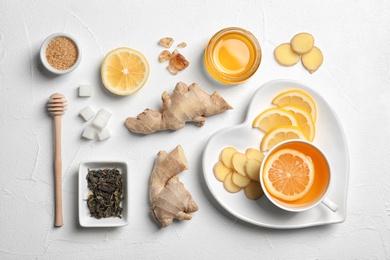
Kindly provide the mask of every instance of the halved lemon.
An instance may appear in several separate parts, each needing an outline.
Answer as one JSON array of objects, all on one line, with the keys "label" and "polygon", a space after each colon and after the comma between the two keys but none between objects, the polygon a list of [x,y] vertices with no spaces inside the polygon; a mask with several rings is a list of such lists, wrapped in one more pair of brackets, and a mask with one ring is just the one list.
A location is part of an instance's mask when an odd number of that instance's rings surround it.
[{"label": "halved lemon", "polygon": [[293,89],[291,90],[285,91],[279,94],[272,100],[272,104],[274,104],[280,107],[291,105],[298,107],[307,112],[310,114],[314,123],[316,120],[316,114],[317,114],[315,101],[314,100],[307,92],[297,89]]},{"label": "halved lemon", "polygon": [[272,129],[264,135],[264,136],[261,142],[260,148],[263,152],[267,151],[273,147],[277,144],[283,141],[291,139],[300,139],[307,140],[306,136],[304,134],[300,128],[296,126],[279,126],[277,127]]},{"label": "halved lemon", "polygon": [[315,172],[313,163],[310,157],[299,151],[292,149],[282,149],[269,156],[264,165],[263,172],[263,178],[264,184],[268,192],[274,197],[287,201],[293,201],[301,198],[308,193],[313,184]]},{"label": "halved lemon", "polygon": [[101,66],[101,75],[103,84],[107,90],[115,94],[124,96],[133,94],[142,88],[147,80],[149,75],[149,65],[144,55],[137,51],[126,47],[122,47],[113,50],[106,55]]},{"label": "halved lemon", "polygon": [[252,124],[253,127],[256,127],[266,132],[280,125],[290,125],[297,126],[298,124],[296,119],[293,113],[287,110],[275,107],[274,108],[270,108],[265,110],[257,116],[254,120]]},{"label": "halved lemon", "polygon": [[294,113],[298,126],[306,136],[308,140],[312,142],[314,140],[315,134],[315,125],[311,116],[304,110],[303,110],[296,106],[290,106],[292,105],[288,106],[281,107],[283,108],[281,109],[286,110],[291,112]]}]

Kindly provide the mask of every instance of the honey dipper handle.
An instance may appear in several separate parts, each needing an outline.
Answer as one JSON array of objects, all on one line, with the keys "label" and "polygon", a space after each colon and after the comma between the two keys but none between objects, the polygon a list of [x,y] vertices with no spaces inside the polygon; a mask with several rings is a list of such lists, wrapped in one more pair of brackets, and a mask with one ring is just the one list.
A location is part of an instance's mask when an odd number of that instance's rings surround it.
[{"label": "honey dipper handle", "polygon": [[60,228],[63,224],[62,205],[62,166],[61,143],[61,116],[56,116],[54,117],[55,129],[55,161],[54,168],[55,190],[55,226]]}]

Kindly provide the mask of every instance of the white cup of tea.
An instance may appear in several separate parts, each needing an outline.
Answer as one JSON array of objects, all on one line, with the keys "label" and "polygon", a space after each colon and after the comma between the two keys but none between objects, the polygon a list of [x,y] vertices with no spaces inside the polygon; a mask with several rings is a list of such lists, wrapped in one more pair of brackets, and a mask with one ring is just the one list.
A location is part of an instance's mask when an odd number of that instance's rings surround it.
[{"label": "white cup of tea", "polygon": [[331,211],[337,212],[338,206],[327,197],[331,184],[331,168],[329,162],[323,152],[317,146],[310,142],[302,140],[296,139],[282,142],[274,146],[265,156],[262,162],[260,170],[260,182],[264,193],[271,202],[278,207],[287,211],[294,212],[300,212],[308,210],[315,207],[321,203],[328,207]]}]

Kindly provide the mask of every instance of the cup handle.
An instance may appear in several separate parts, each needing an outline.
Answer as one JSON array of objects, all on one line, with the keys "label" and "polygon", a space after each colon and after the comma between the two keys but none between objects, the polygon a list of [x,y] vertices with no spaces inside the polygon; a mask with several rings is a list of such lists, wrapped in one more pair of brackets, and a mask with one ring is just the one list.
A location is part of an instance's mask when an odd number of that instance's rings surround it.
[{"label": "cup handle", "polygon": [[326,198],[322,201],[322,203],[334,212],[336,212],[338,210],[338,206],[333,202],[330,199]]}]

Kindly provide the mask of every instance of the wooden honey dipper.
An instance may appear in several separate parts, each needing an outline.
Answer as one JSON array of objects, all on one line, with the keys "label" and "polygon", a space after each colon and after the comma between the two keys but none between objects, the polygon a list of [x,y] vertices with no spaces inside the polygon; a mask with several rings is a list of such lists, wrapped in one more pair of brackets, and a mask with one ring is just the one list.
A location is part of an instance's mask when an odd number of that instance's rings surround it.
[{"label": "wooden honey dipper", "polygon": [[67,102],[64,95],[56,93],[51,95],[49,100],[47,104],[47,108],[50,115],[54,116],[55,132],[55,155],[54,168],[55,190],[55,226],[60,228],[63,224],[62,205],[62,167],[61,144],[61,117],[66,112]]}]

